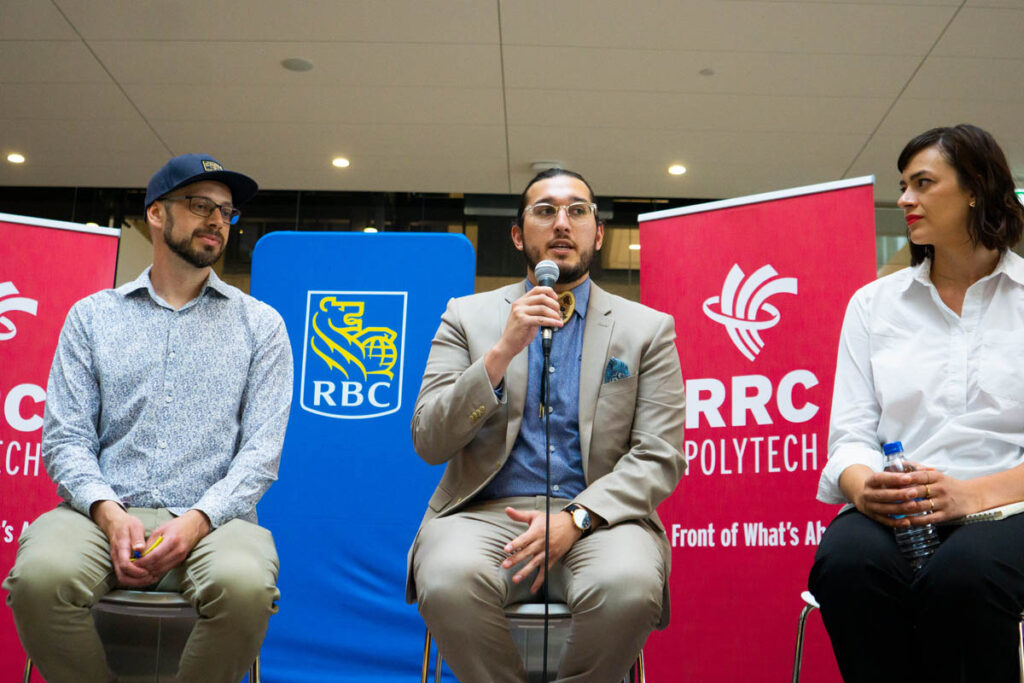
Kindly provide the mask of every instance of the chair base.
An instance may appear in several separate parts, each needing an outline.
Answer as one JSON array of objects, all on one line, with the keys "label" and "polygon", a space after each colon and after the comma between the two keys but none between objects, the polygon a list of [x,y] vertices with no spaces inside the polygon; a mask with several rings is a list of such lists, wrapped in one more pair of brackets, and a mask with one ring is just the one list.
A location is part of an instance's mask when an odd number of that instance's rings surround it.
[{"label": "chair base", "polygon": [[[123,683],[147,683],[156,677],[176,673],[179,656],[197,618],[194,608],[181,594],[157,591],[114,590],[99,600],[93,608],[92,615],[105,650],[108,662]],[[249,683],[260,683],[260,662],[258,653],[249,671]],[[30,657],[26,656],[23,683],[30,683],[33,665]],[[131,629],[124,626],[126,618],[132,621]]]},{"label": "chair base", "polygon": [[[792,675],[792,683],[799,683],[800,677],[806,620],[811,611],[820,607],[814,595],[808,591],[803,591],[800,596],[805,604],[799,616]],[[1018,623],[1018,657],[1020,669],[1020,682],[1024,683],[1024,615],[1022,615],[1022,621]]]},{"label": "chair base", "polygon": [[[544,683],[542,671],[536,666],[530,671],[531,658],[543,657],[533,650],[541,651],[542,647],[536,644],[543,639],[544,603],[520,603],[507,607],[505,613],[510,625],[517,647],[527,666],[529,683]],[[549,604],[549,623],[554,627],[549,630],[549,650],[548,665],[549,677],[553,678],[557,673],[557,662],[566,637],[567,625],[572,616],[568,606],[562,603]],[[646,683],[643,652],[642,648],[623,683]],[[430,665],[432,637],[428,627],[425,631],[425,640],[421,671],[421,683],[428,683]],[[441,683],[443,658],[439,649],[435,647],[434,683]]]}]

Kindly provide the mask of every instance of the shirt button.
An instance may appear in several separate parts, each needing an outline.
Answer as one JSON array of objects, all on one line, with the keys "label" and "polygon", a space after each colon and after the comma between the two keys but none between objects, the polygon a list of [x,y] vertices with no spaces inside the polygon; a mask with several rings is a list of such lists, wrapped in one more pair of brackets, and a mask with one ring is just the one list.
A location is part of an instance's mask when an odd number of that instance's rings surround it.
[{"label": "shirt button", "polygon": [[549,366],[548,370],[549,372],[549,374],[555,372],[555,367],[553,366]]},{"label": "shirt button", "polygon": [[552,490],[556,492],[559,490],[559,486],[556,484],[552,486]]},{"label": "shirt button", "polygon": [[169,403],[173,401],[172,396],[168,395],[165,398],[165,402]]},{"label": "shirt button", "polygon": [[549,447],[549,452],[555,452],[555,446],[551,445]]},{"label": "shirt button", "polygon": [[165,441],[160,441],[158,445],[160,447],[159,448],[163,449],[167,448],[167,442]]},{"label": "shirt button", "polygon": [[169,358],[174,358],[175,356],[175,352],[171,351],[169,354]]}]

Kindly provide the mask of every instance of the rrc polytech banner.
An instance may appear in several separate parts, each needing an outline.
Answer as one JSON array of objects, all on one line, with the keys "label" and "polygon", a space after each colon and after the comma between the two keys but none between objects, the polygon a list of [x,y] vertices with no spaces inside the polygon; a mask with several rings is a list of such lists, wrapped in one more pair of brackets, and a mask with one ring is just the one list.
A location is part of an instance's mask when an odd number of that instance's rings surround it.
[{"label": "rrc polytech banner", "polygon": [[[120,230],[4,214],[0,213],[0,404],[3,413],[0,422],[0,578],[5,577],[14,562],[19,534],[35,517],[57,504],[56,488],[43,469],[40,444],[47,378],[61,328],[70,307],[79,299],[114,284]],[[9,610],[0,607],[0,681],[20,680],[24,659]]]},{"label": "rrc polytech banner", "polygon": [[[659,508],[674,550],[671,581],[672,623],[667,631],[653,633],[645,650],[651,680],[717,682],[789,680],[801,598],[820,535],[839,508],[815,502],[816,483],[827,456],[827,435],[838,339],[847,302],[856,289],[875,278],[875,239],[872,177],[867,177],[641,215],[641,302],[674,315],[687,401],[685,443],[688,470],[676,492]],[[827,637],[816,612],[809,620],[804,657],[804,681],[839,681]]]}]

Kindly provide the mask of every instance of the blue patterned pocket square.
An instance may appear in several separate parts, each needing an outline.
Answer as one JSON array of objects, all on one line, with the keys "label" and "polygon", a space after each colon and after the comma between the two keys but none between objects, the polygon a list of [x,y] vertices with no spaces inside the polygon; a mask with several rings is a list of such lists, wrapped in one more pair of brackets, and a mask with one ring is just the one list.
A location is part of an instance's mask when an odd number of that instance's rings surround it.
[{"label": "blue patterned pocket square", "polygon": [[604,379],[604,383],[609,383],[630,377],[628,366],[618,358],[612,357],[609,361],[606,367]]}]

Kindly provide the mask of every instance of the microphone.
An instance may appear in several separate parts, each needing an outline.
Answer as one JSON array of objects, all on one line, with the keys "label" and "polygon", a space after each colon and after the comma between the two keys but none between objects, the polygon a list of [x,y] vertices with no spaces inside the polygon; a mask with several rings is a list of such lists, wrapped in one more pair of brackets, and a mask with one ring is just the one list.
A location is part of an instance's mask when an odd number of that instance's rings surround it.
[{"label": "microphone", "polygon": [[[536,265],[534,269],[534,273],[538,286],[554,287],[559,277],[559,269],[557,264],[550,260],[543,260]],[[551,346],[554,328],[550,327],[542,327],[542,346],[545,351],[549,351]]]}]

